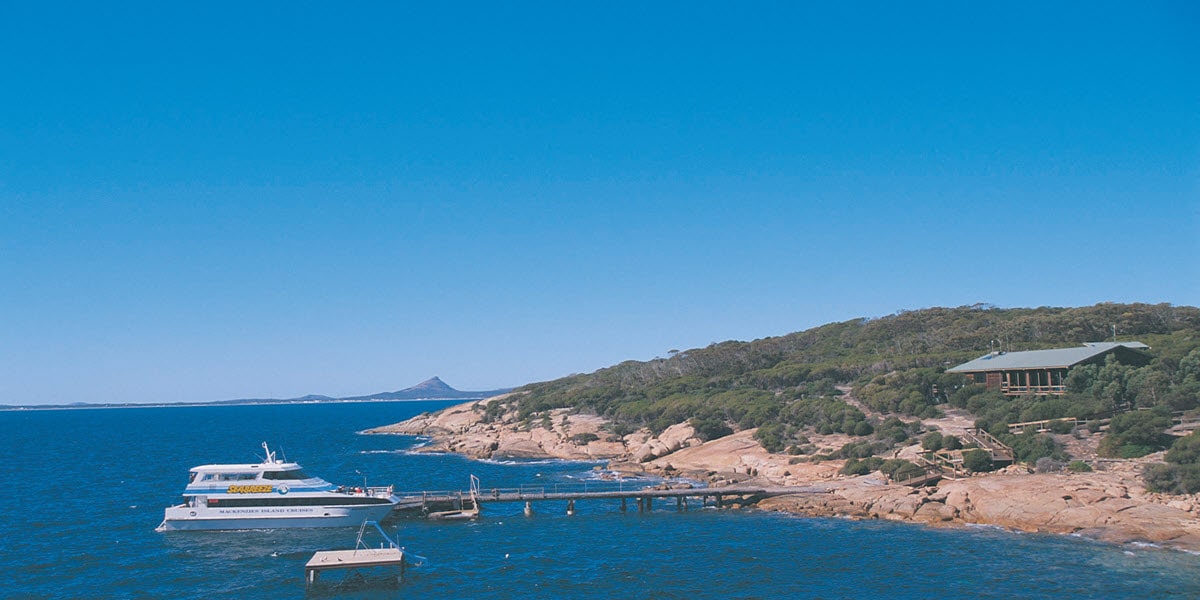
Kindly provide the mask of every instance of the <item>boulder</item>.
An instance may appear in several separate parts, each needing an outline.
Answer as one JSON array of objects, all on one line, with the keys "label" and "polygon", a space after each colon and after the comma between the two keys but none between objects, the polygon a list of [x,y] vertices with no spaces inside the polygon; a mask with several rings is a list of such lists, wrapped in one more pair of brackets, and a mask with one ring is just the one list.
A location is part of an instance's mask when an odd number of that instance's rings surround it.
[{"label": "boulder", "polygon": [[952,507],[940,502],[926,502],[917,509],[913,516],[914,521],[929,523],[951,522],[958,516],[958,512]]}]

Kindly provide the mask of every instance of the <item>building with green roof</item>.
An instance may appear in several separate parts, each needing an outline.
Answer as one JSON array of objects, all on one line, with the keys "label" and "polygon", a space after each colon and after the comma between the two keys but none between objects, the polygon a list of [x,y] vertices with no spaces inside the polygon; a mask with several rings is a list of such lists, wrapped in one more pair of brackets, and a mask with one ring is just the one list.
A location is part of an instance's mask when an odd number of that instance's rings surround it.
[{"label": "building with green roof", "polygon": [[1142,366],[1150,362],[1149,346],[1139,342],[1090,342],[1078,347],[1014,352],[992,352],[946,371],[952,373],[961,373],[972,379],[974,383],[985,384],[989,390],[998,390],[1007,395],[1060,395],[1067,392],[1065,382],[1070,369],[1083,364],[1101,364],[1111,355],[1124,364]]}]

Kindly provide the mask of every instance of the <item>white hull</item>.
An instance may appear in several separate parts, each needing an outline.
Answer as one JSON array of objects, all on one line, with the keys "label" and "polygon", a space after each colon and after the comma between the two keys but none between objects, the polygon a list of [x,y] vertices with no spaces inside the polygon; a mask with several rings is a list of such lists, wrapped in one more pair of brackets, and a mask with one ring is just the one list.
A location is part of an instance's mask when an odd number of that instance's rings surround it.
[{"label": "white hull", "polygon": [[383,521],[393,509],[390,504],[347,507],[258,507],[212,508],[177,506],[166,509],[164,522],[156,529],[163,531],[229,530],[295,528],[348,527],[358,527],[365,521]]}]

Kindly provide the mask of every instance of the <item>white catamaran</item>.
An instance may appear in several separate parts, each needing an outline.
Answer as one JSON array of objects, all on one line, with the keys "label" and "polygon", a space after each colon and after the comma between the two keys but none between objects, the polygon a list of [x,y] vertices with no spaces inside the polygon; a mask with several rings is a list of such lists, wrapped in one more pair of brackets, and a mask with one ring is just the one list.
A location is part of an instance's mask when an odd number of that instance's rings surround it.
[{"label": "white catamaran", "polygon": [[165,516],[157,531],[343,527],[359,526],[365,521],[379,521],[387,517],[399,500],[392,487],[356,487],[336,486],[322,479],[307,475],[297,463],[279,461],[264,441],[265,461],[257,464],[217,464],[197,466],[189,470],[189,482],[183,493],[183,503],[165,509]]}]

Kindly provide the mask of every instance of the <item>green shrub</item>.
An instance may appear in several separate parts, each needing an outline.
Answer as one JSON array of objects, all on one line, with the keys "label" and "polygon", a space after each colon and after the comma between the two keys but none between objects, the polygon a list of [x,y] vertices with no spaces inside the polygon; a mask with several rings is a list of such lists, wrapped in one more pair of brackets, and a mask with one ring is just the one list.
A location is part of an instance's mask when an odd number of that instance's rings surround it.
[{"label": "green shrub", "polygon": [[963,454],[963,466],[972,472],[980,473],[983,472],[990,472],[995,468],[989,452],[981,449],[966,450]]},{"label": "green shrub", "polygon": [[1074,427],[1070,421],[1059,419],[1061,420],[1050,421],[1050,430],[1056,434],[1070,434]]},{"label": "green shrub", "polygon": [[1170,463],[1181,464],[1200,464],[1200,430],[1197,430],[1187,436],[1176,439],[1165,456],[1165,460]]},{"label": "green shrub", "polygon": [[1085,462],[1080,460],[1073,460],[1066,467],[1069,471],[1078,473],[1085,472],[1092,472],[1093,468]]},{"label": "green shrub", "polygon": [[853,476],[860,475],[864,475],[879,469],[884,463],[883,459],[875,456],[872,456],[861,459],[855,458],[850,458],[840,472],[844,474]]},{"label": "green shrub", "polygon": [[924,474],[923,468],[907,460],[901,459],[892,459],[884,461],[878,469],[894,481],[901,481]]},{"label": "green shrub", "polygon": [[882,440],[888,440],[894,443],[903,443],[909,440],[909,438],[919,430],[921,426],[919,422],[909,424],[895,417],[890,417],[881,423],[875,429],[875,438]]},{"label": "green shrub", "polygon": [[1150,490],[1173,494],[1200,493],[1200,429],[1187,436],[1177,439],[1166,454],[1166,464],[1153,465],[1146,470],[1144,478]]},{"label": "green shrub", "polygon": [[1043,434],[1000,434],[999,439],[1013,449],[1016,460],[1032,464],[1044,457],[1049,457],[1056,460],[1065,461],[1067,457],[1061,446],[1053,437]]},{"label": "green shrub", "polygon": [[855,390],[856,395],[868,406],[883,413],[899,413],[924,418],[937,418],[943,415],[936,405],[946,401],[946,391],[961,388],[966,381],[962,375],[944,373],[940,369],[932,367],[921,367],[896,372],[881,376],[874,376],[864,380]]},{"label": "green shrub", "polygon": [[1173,494],[1183,494],[1200,493],[1200,465],[1192,464],[1183,465],[1167,463],[1152,465],[1147,468],[1143,476],[1148,488],[1152,491]]},{"label": "green shrub", "polygon": [[1127,458],[1137,458],[1156,451],[1165,449],[1174,439],[1164,432],[1171,425],[1170,413],[1164,409],[1157,409],[1152,411],[1134,411],[1115,416],[1111,421],[1105,438],[1101,441],[1098,452],[1101,456]]},{"label": "green shrub", "polygon": [[621,422],[613,422],[606,425],[606,429],[613,433],[613,435],[619,438],[622,438],[635,432],[636,428],[627,423]]},{"label": "green shrub", "polygon": [[890,447],[884,443],[878,442],[848,442],[833,454],[834,457],[852,459],[859,459],[871,457],[887,450]]},{"label": "green shrub", "polygon": [[818,451],[816,445],[805,443],[803,444],[797,443],[787,447],[787,454],[792,455],[805,455],[814,454]]},{"label": "green shrub", "polygon": [[596,441],[600,439],[597,434],[589,432],[581,433],[570,436],[570,441],[578,445],[586,445],[593,441]]},{"label": "green shrub", "polygon": [[928,451],[937,451],[941,449],[943,444],[943,436],[940,432],[934,431],[927,434],[921,440],[922,448]]},{"label": "green shrub", "polygon": [[781,423],[769,423],[759,427],[753,437],[769,452],[774,454],[783,452],[786,446],[784,437],[785,429]]},{"label": "green shrub", "polygon": [[692,418],[690,423],[696,432],[697,437],[703,441],[709,441],[727,436],[732,434],[733,430],[722,420],[714,418]]},{"label": "green shrub", "polygon": [[943,436],[942,443],[942,448],[949,450],[955,450],[962,449],[962,444],[960,438],[957,436],[951,435]]}]

